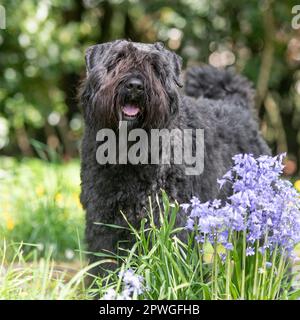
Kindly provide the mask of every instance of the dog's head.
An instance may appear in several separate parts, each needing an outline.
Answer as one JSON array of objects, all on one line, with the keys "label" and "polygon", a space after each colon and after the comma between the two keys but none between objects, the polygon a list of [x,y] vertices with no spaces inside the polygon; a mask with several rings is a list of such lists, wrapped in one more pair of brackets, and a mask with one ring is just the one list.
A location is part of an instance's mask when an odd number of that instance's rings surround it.
[{"label": "dog's head", "polygon": [[84,111],[85,120],[88,124],[98,127],[117,128],[119,121],[128,121],[128,125],[132,127],[149,128],[163,128],[178,111],[179,103],[179,96],[178,89],[180,82],[181,58],[174,53],[165,49],[161,43],[149,44],[130,42],[123,39],[111,42],[92,46],[87,49],[86,56],[87,77],[83,84],[80,98]]}]

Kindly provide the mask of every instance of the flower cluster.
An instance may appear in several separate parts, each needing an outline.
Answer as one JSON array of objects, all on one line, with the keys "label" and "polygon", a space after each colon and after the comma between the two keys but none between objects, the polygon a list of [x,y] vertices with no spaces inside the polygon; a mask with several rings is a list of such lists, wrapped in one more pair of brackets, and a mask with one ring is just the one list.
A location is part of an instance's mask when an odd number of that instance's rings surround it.
[{"label": "flower cluster", "polygon": [[274,157],[264,155],[255,159],[251,154],[239,154],[233,157],[234,165],[218,182],[221,189],[229,183],[233,194],[223,201],[215,200],[203,203],[197,198],[193,197],[189,204],[182,204],[183,209],[189,214],[186,229],[197,231],[197,240],[202,242],[206,239],[212,243],[222,243],[227,250],[232,250],[233,246],[230,239],[231,233],[242,231],[246,234],[247,245],[246,256],[255,255],[254,243],[258,240],[261,245],[259,252],[263,252],[266,248],[272,249],[277,246],[289,253],[300,240],[300,198],[298,193],[290,182],[280,178],[284,166],[282,162],[284,154]]},{"label": "flower cluster", "polygon": [[139,295],[143,293],[144,290],[143,281],[144,280],[142,276],[136,275],[132,269],[128,269],[128,270],[119,272],[119,275],[124,287],[122,292],[118,294],[115,289],[111,288],[108,289],[102,299],[105,300],[131,300],[133,296]]}]

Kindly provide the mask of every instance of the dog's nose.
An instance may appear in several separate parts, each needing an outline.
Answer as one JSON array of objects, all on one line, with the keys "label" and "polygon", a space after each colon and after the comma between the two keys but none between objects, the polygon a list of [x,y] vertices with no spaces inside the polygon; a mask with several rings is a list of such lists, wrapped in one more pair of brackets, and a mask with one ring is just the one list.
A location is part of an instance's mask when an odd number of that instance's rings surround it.
[{"label": "dog's nose", "polygon": [[127,90],[132,91],[130,92],[135,92],[139,93],[139,92],[143,91],[144,88],[143,83],[140,79],[136,78],[133,78],[129,80],[126,85]]}]

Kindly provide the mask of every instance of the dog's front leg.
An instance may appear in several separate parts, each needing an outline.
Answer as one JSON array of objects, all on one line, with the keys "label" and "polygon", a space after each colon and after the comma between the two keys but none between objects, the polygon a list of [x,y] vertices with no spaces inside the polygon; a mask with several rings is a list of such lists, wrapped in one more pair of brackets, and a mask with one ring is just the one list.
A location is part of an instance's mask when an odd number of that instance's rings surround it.
[{"label": "dog's front leg", "polygon": [[113,270],[117,267],[118,263],[117,251],[118,245],[118,241],[123,238],[125,240],[127,235],[123,235],[124,231],[120,230],[114,228],[93,223],[87,223],[86,230],[86,237],[87,247],[89,254],[88,256],[90,264],[98,262],[99,264],[91,269],[89,272],[96,276],[100,276],[102,277],[106,275],[108,270]]}]

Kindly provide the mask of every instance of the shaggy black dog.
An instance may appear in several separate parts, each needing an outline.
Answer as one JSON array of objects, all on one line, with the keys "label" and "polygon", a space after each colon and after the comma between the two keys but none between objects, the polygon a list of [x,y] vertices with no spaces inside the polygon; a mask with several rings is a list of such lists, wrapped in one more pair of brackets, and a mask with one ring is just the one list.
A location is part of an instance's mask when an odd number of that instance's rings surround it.
[{"label": "shaggy black dog", "polygon": [[[81,172],[82,186],[81,201],[86,211],[86,238],[89,252],[115,251],[119,240],[129,240],[129,235],[122,229],[115,229],[94,223],[126,225],[120,211],[124,212],[128,220],[133,226],[137,226],[145,215],[149,196],[154,197],[162,189],[166,191],[170,198],[175,199],[180,203],[187,202],[193,196],[197,196],[203,201],[224,197],[224,189],[221,193],[216,181],[231,167],[233,155],[240,153],[251,153],[256,156],[270,153],[269,149],[259,132],[253,109],[253,91],[247,80],[228,71],[216,69],[212,67],[196,67],[188,70],[185,76],[185,93],[180,88],[181,58],[164,48],[160,43],[146,44],[118,40],[112,42],[96,45],[87,49],[86,55],[87,77],[83,84],[80,96],[85,122],[85,131],[82,143],[82,157]],[[154,128],[204,129],[204,172],[199,175],[185,175],[185,165],[172,164],[110,164],[100,165],[96,159],[96,151],[101,143],[96,141],[97,130],[110,127],[118,136],[120,120],[127,121],[129,128],[142,128],[148,132]],[[186,217],[179,215],[176,223],[183,225]],[[96,257],[91,256],[91,260],[96,261]]]}]

